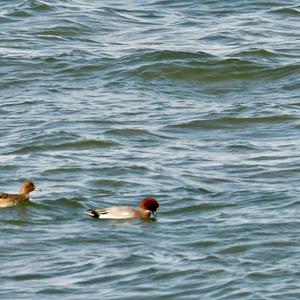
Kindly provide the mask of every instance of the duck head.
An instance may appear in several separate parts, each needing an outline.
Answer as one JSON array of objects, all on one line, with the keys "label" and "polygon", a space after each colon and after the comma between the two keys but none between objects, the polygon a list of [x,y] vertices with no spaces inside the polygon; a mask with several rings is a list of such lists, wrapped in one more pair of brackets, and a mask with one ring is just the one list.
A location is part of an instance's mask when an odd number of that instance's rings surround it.
[{"label": "duck head", "polygon": [[35,191],[35,186],[33,182],[31,181],[26,181],[22,184],[21,189],[21,194],[25,195],[29,195],[29,193],[33,191],[34,189]]},{"label": "duck head", "polygon": [[156,210],[158,209],[159,205],[158,201],[154,198],[147,197],[140,202],[140,206],[142,210],[148,211],[150,212],[149,216],[150,218],[152,213],[155,218],[156,216]]}]

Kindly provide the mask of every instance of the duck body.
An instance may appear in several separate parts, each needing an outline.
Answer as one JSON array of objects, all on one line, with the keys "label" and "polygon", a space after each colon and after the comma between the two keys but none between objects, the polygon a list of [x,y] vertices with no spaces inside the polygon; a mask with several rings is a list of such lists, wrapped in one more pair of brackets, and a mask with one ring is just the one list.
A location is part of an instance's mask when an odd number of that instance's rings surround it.
[{"label": "duck body", "polygon": [[95,218],[102,219],[130,219],[134,218],[149,219],[156,216],[155,213],[159,205],[156,199],[152,198],[144,198],[140,204],[140,208],[136,209],[132,207],[128,206],[119,206],[104,208],[88,209],[87,214]]},{"label": "duck body", "polygon": [[101,219],[127,219],[134,218],[136,213],[136,212],[133,207],[125,206],[117,206],[119,207],[114,207],[102,208],[92,209],[88,210],[88,214],[93,217],[95,217]]},{"label": "duck body", "polygon": [[29,200],[29,195],[28,197],[20,194],[14,194],[0,193],[0,207],[6,207],[13,206],[20,203],[21,202]]},{"label": "duck body", "polygon": [[30,181],[26,181],[22,184],[20,194],[14,194],[4,193],[0,193],[0,208],[12,206],[16,205],[22,202],[30,200],[29,193],[35,189],[34,183]]}]

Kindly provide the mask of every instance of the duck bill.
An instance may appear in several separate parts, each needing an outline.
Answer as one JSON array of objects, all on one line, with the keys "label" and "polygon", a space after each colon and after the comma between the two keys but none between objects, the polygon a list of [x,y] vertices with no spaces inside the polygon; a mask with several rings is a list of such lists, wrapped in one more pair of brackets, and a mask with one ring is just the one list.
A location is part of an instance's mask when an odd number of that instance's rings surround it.
[{"label": "duck bill", "polygon": [[152,210],[151,214],[155,219],[157,216],[156,212],[153,212]]}]

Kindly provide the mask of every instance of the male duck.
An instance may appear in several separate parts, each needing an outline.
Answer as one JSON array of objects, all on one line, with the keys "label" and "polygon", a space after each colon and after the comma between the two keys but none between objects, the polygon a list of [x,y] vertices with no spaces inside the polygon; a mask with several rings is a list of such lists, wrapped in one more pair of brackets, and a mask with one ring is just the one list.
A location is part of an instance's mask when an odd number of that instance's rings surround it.
[{"label": "male duck", "polygon": [[158,201],[154,198],[144,198],[140,203],[140,208],[136,209],[132,207],[126,206],[119,206],[104,208],[90,209],[87,211],[88,215],[89,215],[95,218],[104,219],[127,219],[136,218],[147,219],[151,219],[152,216],[156,218],[156,213],[155,213],[159,206]]}]

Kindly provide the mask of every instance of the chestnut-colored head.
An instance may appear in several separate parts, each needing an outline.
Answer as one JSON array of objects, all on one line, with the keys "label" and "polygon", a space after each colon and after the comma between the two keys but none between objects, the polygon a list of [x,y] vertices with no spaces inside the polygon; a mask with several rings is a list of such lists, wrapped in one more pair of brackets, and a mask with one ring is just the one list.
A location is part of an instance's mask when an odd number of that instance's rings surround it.
[{"label": "chestnut-colored head", "polygon": [[21,194],[26,195],[27,195],[35,189],[35,186],[33,182],[31,181],[26,181],[22,184],[21,189]]},{"label": "chestnut-colored head", "polygon": [[148,197],[148,198],[143,199],[140,204],[140,207],[144,210],[148,210],[154,213],[158,209],[159,205],[158,201],[154,198],[152,198]]}]

